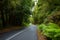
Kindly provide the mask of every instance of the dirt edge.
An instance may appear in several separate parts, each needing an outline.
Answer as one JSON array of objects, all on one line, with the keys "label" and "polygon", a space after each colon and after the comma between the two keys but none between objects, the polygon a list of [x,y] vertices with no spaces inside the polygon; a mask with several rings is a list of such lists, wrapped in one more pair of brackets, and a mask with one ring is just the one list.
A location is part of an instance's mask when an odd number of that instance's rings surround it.
[{"label": "dirt edge", "polygon": [[8,32],[14,30],[22,29],[23,28],[19,26],[17,27],[13,27],[7,28],[0,30],[0,34],[3,33]]},{"label": "dirt edge", "polygon": [[37,32],[38,40],[47,40],[47,38],[42,34],[40,30],[37,30]]}]

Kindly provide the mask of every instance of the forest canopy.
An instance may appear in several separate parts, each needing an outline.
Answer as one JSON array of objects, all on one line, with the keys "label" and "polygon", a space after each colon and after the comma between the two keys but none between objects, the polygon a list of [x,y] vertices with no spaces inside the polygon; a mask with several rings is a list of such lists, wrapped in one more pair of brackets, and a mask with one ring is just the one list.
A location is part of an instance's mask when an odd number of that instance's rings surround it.
[{"label": "forest canopy", "polygon": [[33,4],[32,0],[0,0],[0,5],[1,3],[0,8],[0,16],[1,14],[0,21],[0,26],[3,26],[0,28],[3,28],[7,26],[14,26],[18,25],[22,26],[26,24],[27,23],[29,23],[29,18],[28,20],[29,17],[32,13],[30,9],[32,9],[32,5],[33,7],[32,2]]}]

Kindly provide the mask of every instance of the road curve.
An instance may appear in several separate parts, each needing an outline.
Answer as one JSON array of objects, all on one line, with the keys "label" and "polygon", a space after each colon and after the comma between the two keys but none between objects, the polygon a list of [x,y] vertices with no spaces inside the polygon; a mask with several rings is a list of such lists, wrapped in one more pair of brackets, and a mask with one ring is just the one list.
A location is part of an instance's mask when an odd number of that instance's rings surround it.
[{"label": "road curve", "polygon": [[29,27],[21,31],[20,31],[13,35],[5,39],[6,40],[37,40],[37,38],[36,29],[37,29],[35,25],[30,25]]}]

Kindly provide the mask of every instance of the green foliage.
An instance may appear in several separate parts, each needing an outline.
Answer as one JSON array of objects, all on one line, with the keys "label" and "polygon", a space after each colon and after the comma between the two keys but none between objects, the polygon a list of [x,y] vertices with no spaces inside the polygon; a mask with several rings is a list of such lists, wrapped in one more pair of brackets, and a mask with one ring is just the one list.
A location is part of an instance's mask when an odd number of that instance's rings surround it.
[{"label": "green foliage", "polygon": [[49,15],[47,19],[51,22],[55,23],[59,25],[60,25],[60,11],[54,11],[56,12],[53,11],[51,15]]},{"label": "green foliage", "polygon": [[57,24],[51,23],[47,24],[48,25],[44,24],[41,24],[39,27],[40,31],[41,29],[43,34],[44,35],[48,37],[52,38],[52,40],[60,40],[59,37],[60,39],[60,28]]},{"label": "green foliage", "polygon": [[[2,23],[1,24],[4,25],[3,29],[5,26],[16,26],[16,25],[23,26],[29,24],[29,17],[30,17],[30,15],[33,13],[31,11],[33,4],[32,0],[2,0],[1,2],[2,2],[2,13],[0,12],[1,14],[0,15],[2,15],[1,19],[2,18]],[[2,14],[3,14],[3,15]]]},{"label": "green foliage", "polygon": [[[55,14],[58,14],[54,12],[59,11],[60,11],[60,1],[58,0],[38,0],[38,2],[34,9],[33,14],[34,22],[38,24],[44,23],[45,21],[50,21],[46,18],[50,17],[48,16],[52,14],[54,15]],[[46,19],[47,19],[48,20],[46,20]]]},{"label": "green foliage", "polygon": [[43,23],[45,18],[46,18],[50,11],[49,10],[49,3],[45,1],[41,0],[38,0],[38,2],[36,6],[35,7],[35,11],[34,9],[33,14],[34,22],[39,23],[37,24]]},{"label": "green foliage", "polygon": [[34,21],[32,15],[30,15],[29,19],[30,23],[33,23]]},{"label": "green foliage", "polygon": [[59,5],[60,5],[60,0],[45,0],[52,4]]}]

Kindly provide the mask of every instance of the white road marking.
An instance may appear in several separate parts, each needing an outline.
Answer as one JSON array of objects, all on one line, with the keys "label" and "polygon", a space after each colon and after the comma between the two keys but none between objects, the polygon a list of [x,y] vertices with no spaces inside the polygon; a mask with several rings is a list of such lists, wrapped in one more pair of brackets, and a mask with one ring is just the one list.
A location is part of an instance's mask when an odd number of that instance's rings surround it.
[{"label": "white road marking", "polygon": [[6,39],[7,40],[9,40],[18,35],[27,30],[29,28],[26,28],[26,29],[17,33]]}]

